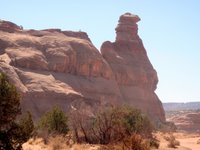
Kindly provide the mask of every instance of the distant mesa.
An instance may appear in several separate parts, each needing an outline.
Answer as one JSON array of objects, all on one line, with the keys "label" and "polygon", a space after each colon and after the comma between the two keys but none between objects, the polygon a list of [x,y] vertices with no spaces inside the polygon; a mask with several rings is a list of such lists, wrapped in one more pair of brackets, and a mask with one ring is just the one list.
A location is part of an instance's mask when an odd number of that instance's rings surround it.
[{"label": "distant mesa", "polygon": [[138,27],[137,23],[141,19],[136,15],[126,13],[120,17],[119,22],[116,28],[116,41],[112,42],[108,41],[103,43],[101,47],[101,54],[92,43],[86,32],[63,31],[59,29],[33,30],[25,30],[13,23],[5,21],[0,21],[0,72],[6,73],[22,94],[23,98],[21,104],[23,111],[30,110],[33,114],[34,119],[38,119],[44,113],[55,105],[59,105],[64,111],[69,111],[72,107],[76,109],[82,109],[91,114],[101,106],[127,104],[139,108],[150,116],[156,122],[165,122],[165,114],[161,103],[155,92],[158,81],[157,74],[149,60],[145,49],[141,40],[138,35]]},{"label": "distant mesa", "polygon": [[163,105],[166,113],[166,117],[168,121],[174,122],[177,127],[178,130],[181,130],[189,132],[200,133],[200,102],[189,102],[187,103],[164,103]]}]

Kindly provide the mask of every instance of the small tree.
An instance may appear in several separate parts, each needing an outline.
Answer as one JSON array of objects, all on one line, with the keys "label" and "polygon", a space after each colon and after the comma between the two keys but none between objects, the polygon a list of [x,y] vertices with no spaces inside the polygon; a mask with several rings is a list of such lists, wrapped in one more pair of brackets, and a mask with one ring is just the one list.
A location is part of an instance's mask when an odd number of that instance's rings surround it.
[{"label": "small tree", "polygon": [[33,137],[34,125],[31,114],[32,113],[28,112],[27,113],[22,116],[22,117],[17,123],[19,127],[18,131],[19,133],[17,134],[18,138],[18,143],[23,143],[23,141],[27,141],[32,135]]},{"label": "small tree", "polygon": [[16,149],[20,149],[22,148],[22,144],[26,142],[31,137],[32,137],[34,129],[34,124],[32,120],[32,116],[31,116],[30,112],[27,112],[27,113],[23,115],[19,121],[15,122],[12,123],[11,128],[7,133],[8,134],[10,139],[10,143],[11,143],[13,148]]},{"label": "small tree", "polygon": [[39,122],[39,128],[43,130],[47,129],[49,133],[54,133],[65,134],[69,131],[68,124],[67,125],[68,120],[67,116],[65,114],[59,107],[55,106],[52,110],[48,112],[43,116]]},{"label": "small tree", "polygon": [[21,113],[20,104],[20,96],[17,91],[14,85],[11,84],[5,74],[0,73],[0,149],[2,150],[6,149],[7,150],[21,149],[22,148],[22,144],[26,142],[30,137],[32,134],[34,127],[34,125],[32,119],[31,114],[29,113],[18,122],[15,121],[16,117]]},{"label": "small tree", "polygon": [[19,115],[21,113],[20,104],[20,96],[16,89],[14,85],[10,83],[6,75],[2,73],[0,73],[0,131],[3,132],[8,130],[9,129],[11,124],[12,124],[13,120],[15,120],[18,114]]},{"label": "small tree", "polygon": [[122,107],[124,113],[123,116],[124,116],[123,119],[124,125],[128,134],[136,133],[142,135],[143,137],[150,138],[152,137],[153,127],[153,126],[148,117],[143,114],[142,114],[140,110],[136,109],[126,106],[124,107]]}]

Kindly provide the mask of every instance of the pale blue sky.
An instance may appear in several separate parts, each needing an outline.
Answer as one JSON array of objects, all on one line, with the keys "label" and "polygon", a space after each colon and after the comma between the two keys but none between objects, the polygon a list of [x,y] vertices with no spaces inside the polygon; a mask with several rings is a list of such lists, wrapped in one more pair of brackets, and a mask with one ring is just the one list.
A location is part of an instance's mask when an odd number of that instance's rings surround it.
[{"label": "pale blue sky", "polygon": [[105,40],[115,41],[115,28],[120,15],[126,12],[130,12],[139,15],[141,19],[139,23],[139,34],[142,39],[150,59],[158,74],[159,82],[156,92],[160,98],[162,102],[177,102],[200,101],[200,20],[200,0],[119,0],[102,0],[98,1],[90,0],[28,0],[1,0],[0,5],[0,19],[8,20],[22,26],[27,29],[33,28],[35,29],[56,28],[60,28],[64,30],[72,30],[76,31],[81,30],[87,32],[93,43],[98,49]]}]

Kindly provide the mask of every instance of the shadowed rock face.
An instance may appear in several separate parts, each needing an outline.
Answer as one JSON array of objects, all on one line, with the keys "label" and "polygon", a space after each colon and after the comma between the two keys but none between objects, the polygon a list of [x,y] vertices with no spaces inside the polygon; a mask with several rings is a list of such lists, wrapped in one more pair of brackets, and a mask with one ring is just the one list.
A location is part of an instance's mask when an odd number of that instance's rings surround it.
[{"label": "shadowed rock face", "polygon": [[156,120],[165,121],[164,111],[161,104],[154,91],[158,82],[156,73],[149,61],[142,43],[137,34],[137,26],[136,22],[140,20],[139,17],[129,14],[125,14],[120,17],[119,25],[116,29],[117,34],[116,43],[106,42],[101,47],[102,56],[91,42],[86,33],[82,32],[62,31],[60,29],[34,30],[25,30],[10,22],[1,21],[0,26],[0,72],[6,73],[22,94],[22,99],[21,104],[24,111],[28,110],[32,112],[35,119],[39,117],[45,112],[55,105],[59,105],[63,110],[67,111],[72,108],[85,109],[89,113],[96,110],[99,106],[103,106],[113,104],[130,104],[139,108],[146,112]]}]

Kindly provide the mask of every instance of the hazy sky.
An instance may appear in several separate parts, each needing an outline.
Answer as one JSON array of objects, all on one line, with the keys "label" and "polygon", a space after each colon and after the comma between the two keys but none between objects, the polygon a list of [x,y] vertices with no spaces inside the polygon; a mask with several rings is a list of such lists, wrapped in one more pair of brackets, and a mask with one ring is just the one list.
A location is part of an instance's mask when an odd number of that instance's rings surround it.
[{"label": "hazy sky", "polygon": [[34,29],[55,28],[60,28],[64,30],[84,31],[87,32],[93,43],[98,49],[105,40],[115,41],[115,28],[117,24],[119,16],[124,13],[129,12],[139,15],[141,19],[139,23],[139,34],[142,39],[150,59],[154,67],[157,71],[159,79],[158,87],[156,91],[162,102],[177,102],[200,101],[200,0],[119,0],[101,0],[97,1],[93,0],[23,0],[1,0],[0,5],[0,18],[4,20],[8,20],[22,26],[27,29],[34,28]]}]

